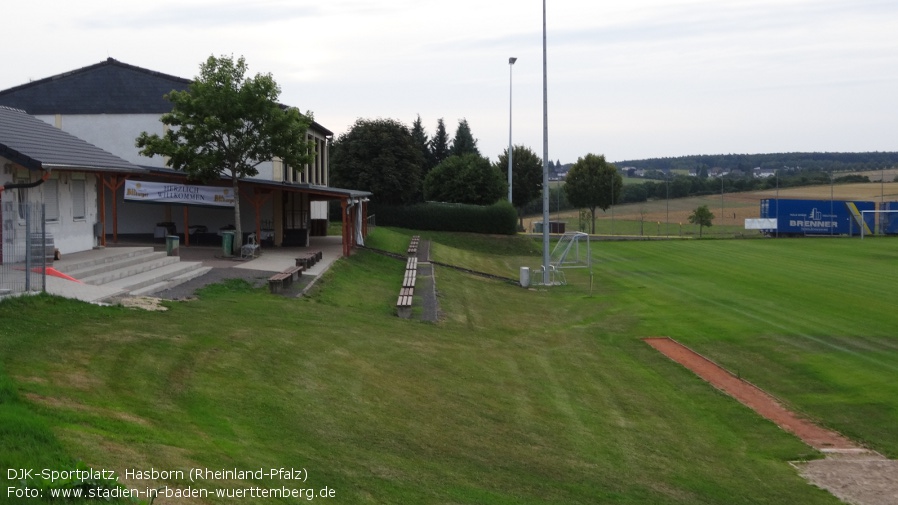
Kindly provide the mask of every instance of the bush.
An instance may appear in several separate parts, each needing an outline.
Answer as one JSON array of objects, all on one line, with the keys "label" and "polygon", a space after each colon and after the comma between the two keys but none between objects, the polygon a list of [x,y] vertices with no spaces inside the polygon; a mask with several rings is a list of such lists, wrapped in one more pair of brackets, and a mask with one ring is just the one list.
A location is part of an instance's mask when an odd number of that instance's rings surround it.
[{"label": "bush", "polygon": [[424,200],[480,205],[489,205],[501,199],[507,193],[507,184],[503,178],[501,172],[490,164],[488,159],[472,153],[450,156],[430,171],[424,181]]},{"label": "bush", "polygon": [[375,214],[377,226],[392,226],[420,230],[462,232],[489,234],[515,234],[517,225],[517,213],[513,206],[505,200],[489,206],[431,203],[406,206],[370,205],[369,214]]}]

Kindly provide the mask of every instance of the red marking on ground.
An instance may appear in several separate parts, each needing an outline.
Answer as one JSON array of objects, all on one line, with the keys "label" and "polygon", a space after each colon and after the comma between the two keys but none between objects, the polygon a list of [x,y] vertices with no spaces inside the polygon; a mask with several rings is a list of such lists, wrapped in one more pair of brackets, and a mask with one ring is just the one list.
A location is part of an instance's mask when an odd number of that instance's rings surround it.
[{"label": "red marking on ground", "polygon": [[36,273],[40,273],[43,271],[48,275],[55,276],[67,280],[81,283],[83,282],[68,275],[63,273],[52,267],[48,267],[45,269],[38,267],[31,270]]},{"label": "red marking on ground", "polygon": [[822,428],[805,419],[799,417],[794,413],[784,407],[773,397],[754,385],[737,377],[715,363],[670,338],[669,337],[645,338],[644,341],[674,361],[684,366],[715,387],[731,396],[787,431],[793,433],[810,446],[820,450],[829,449],[859,449],[858,445],[836,432]]}]

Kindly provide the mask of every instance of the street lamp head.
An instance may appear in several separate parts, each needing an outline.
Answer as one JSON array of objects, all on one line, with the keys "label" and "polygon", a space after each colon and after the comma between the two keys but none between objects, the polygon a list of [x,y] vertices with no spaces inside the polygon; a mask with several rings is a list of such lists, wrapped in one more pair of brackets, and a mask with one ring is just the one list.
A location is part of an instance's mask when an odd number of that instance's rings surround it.
[{"label": "street lamp head", "polygon": [[516,62],[517,58],[515,57],[510,57],[509,60],[509,64],[512,65]]}]

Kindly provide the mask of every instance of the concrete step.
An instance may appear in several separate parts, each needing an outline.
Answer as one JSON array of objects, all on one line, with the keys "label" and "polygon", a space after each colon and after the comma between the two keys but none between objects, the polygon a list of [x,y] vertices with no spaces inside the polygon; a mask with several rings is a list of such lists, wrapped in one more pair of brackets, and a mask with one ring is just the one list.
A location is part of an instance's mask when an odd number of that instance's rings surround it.
[{"label": "concrete step", "polygon": [[164,253],[152,253],[147,255],[143,255],[125,260],[121,263],[108,263],[102,271],[91,276],[80,278],[82,282],[94,285],[106,285],[118,280],[129,278],[146,272],[150,272],[171,265],[176,264],[180,262],[180,257],[169,257]]},{"label": "concrete step", "polygon": [[[109,281],[93,282],[89,281],[93,279],[103,279],[108,273],[136,266],[139,267],[150,262],[155,261],[162,260],[168,256],[165,252],[153,252],[152,250],[136,254],[124,255],[113,258],[109,261],[92,265],[86,265],[74,270],[63,272],[86,283],[95,284],[102,284],[115,279],[115,277],[109,279]],[[135,274],[141,269],[137,268]]]},{"label": "concrete step", "polygon": [[204,268],[201,262],[176,262],[116,280],[103,285],[105,286],[119,288],[133,293],[146,287],[165,282],[169,280]]},{"label": "concrete step", "polygon": [[148,286],[131,291],[130,296],[145,296],[150,295],[175,287],[188,281],[201,276],[212,270],[212,267],[200,267],[164,281],[152,284]]},{"label": "concrete step", "polygon": [[127,260],[128,259],[154,253],[153,247],[115,247],[81,252],[63,256],[63,259],[55,262],[52,266],[61,272],[77,277],[71,273],[93,269],[91,268]]}]

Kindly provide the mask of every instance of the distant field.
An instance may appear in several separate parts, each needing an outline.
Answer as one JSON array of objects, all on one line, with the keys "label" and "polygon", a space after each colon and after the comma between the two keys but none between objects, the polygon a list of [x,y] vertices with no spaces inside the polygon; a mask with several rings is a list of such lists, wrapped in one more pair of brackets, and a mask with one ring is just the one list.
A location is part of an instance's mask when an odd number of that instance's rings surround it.
[{"label": "distant field", "polygon": [[[34,434],[24,444],[19,430],[0,429],[0,464],[9,468],[59,464],[68,455],[101,469],[210,469],[307,468],[308,482],[235,479],[130,479],[128,485],[212,489],[298,487],[335,490],[334,504],[476,504],[838,504],[838,499],[802,480],[788,461],[819,458],[820,454],[651,349],[641,337],[672,336],[770,392],[803,415],[893,457],[898,454],[898,341],[892,292],[898,280],[898,241],[836,239],[595,242],[593,271],[569,270],[569,285],[531,290],[442,267],[434,271],[442,319],[435,324],[397,318],[393,308],[405,262],[364,250],[336,263],[308,298],[278,297],[236,281],[206,288],[191,302],[165,302],[168,312],[145,312],[44,297],[0,301],[0,420],[6,428],[26,416]],[[367,241],[371,246],[402,253],[413,232],[432,242],[432,253],[439,261],[509,277],[540,262],[538,242],[528,238],[418,232],[377,227]],[[304,500],[242,499],[239,503],[298,503]],[[189,503],[237,503],[232,499],[204,498]]]},{"label": "distant field", "polygon": [[[688,224],[688,217],[699,205],[707,205],[715,217],[712,228],[704,230],[704,235],[730,237],[743,235],[756,236],[757,232],[744,230],[744,220],[759,217],[760,200],[766,198],[776,198],[777,190],[768,190],[755,192],[725,193],[722,199],[720,194],[669,200],[656,200],[640,203],[614,206],[614,229],[612,234],[612,210],[602,211],[597,209],[597,234],[637,235],[656,236],[660,235],[685,236],[698,236],[698,227]],[[877,182],[836,185],[832,187],[832,198],[837,199],[863,200],[879,202],[882,197],[886,201],[898,201],[898,183],[890,182],[881,183]],[[831,186],[809,186],[805,187],[779,189],[779,198],[816,199],[829,199],[831,195]],[[578,211],[567,211],[560,213],[550,213],[550,220],[562,220],[566,222],[568,231],[578,231],[580,221]],[[533,221],[542,221],[542,215],[529,216],[524,219],[525,229],[531,230]]]},{"label": "distant field", "polygon": [[855,172],[858,175],[867,176],[871,181],[876,182],[880,182],[881,179],[885,182],[893,182],[896,176],[898,178],[898,169],[893,168],[891,169],[879,170],[875,170]]}]

